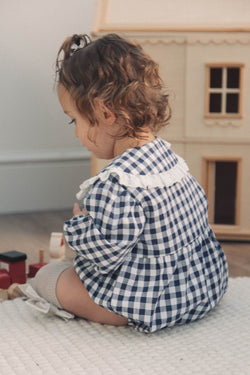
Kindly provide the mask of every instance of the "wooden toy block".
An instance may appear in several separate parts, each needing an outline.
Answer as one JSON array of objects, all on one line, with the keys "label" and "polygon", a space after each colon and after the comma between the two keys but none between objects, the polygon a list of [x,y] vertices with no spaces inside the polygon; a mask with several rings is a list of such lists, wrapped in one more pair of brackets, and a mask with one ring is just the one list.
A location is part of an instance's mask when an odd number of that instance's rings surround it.
[{"label": "wooden toy block", "polygon": [[44,263],[44,250],[41,249],[39,252],[39,263],[29,265],[29,271],[28,276],[29,278],[33,278],[39,270],[41,268],[48,263]]},{"label": "wooden toy block", "polygon": [[[13,283],[18,283],[22,284],[26,283],[26,277],[25,262],[27,258],[27,254],[18,251],[12,250],[14,251],[10,251],[3,253],[0,254],[0,262],[3,263],[7,264],[9,268],[9,276],[11,280],[10,284]],[[10,286],[9,284],[7,288]]]},{"label": "wooden toy block", "polygon": [[20,284],[16,283],[12,284],[11,284],[8,289],[6,288],[0,289],[0,302],[6,300],[10,299],[9,300],[17,298],[23,297],[24,295],[19,287]]},{"label": "wooden toy block", "polygon": [[57,232],[52,232],[51,235],[49,248],[50,258],[50,262],[54,262],[63,261],[65,260],[65,245],[63,233]]},{"label": "wooden toy block", "polygon": [[3,288],[5,289],[0,289],[0,302],[8,299],[8,293],[7,289]]},{"label": "wooden toy block", "polygon": [[25,296],[24,295],[21,290],[20,290],[18,286],[20,285],[17,283],[13,283],[8,289],[7,291],[8,299],[13,299],[21,297]]}]

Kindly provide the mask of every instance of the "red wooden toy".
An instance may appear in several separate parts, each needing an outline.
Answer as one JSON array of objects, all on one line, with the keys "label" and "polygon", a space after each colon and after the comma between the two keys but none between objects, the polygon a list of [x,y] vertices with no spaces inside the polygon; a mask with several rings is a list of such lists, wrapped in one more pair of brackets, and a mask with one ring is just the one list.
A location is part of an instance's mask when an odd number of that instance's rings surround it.
[{"label": "red wooden toy", "polygon": [[48,263],[44,263],[44,250],[40,250],[39,253],[39,263],[29,265],[29,271],[28,276],[29,278],[33,278],[36,274],[40,268],[41,268]]},{"label": "red wooden toy", "polygon": [[24,253],[16,251],[13,251],[15,250],[3,253],[0,254],[0,263],[8,264],[7,265],[8,270],[5,269],[7,268],[0,269],[0,288],[6,289],[13,283],[18,283],[22,284],[26,283],[26,275],[25,262],[28,256]]},{"label": "red wooden toy", "polygon": [[0,287],[3,289],[8,289],[8,288],[11,284],[11,279],[8,271],[4,269],[0,269]]}]

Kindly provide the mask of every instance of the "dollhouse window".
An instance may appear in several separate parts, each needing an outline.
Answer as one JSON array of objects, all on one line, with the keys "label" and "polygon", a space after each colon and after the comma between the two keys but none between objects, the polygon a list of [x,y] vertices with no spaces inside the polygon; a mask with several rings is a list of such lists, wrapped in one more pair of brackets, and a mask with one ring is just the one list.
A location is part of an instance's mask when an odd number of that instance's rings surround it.
[{"label": "dollhouse window", "polygon": [[241,117],[242,107],[242,71],[243,65],[219,65],[207,65],[207,82],[206,89],[207,87],[206,102],[206,117],[215,117],[224,118],[222,117],[231,118],[235,117],[237,118]]}]

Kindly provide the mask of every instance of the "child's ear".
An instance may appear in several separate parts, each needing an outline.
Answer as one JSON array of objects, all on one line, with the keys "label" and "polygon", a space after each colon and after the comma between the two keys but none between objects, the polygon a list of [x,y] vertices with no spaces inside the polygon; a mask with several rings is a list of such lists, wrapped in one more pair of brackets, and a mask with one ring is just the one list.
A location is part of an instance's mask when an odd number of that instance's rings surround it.
[{"label": "child's ear", "polygon": [[94,99],[95,105],[96,113],[99,120],[101,121],[105,121],[107,125],[111,125],[116,121],[116,117],[114,113],[108,108],[107,108],[102,99],[96,98]]}]

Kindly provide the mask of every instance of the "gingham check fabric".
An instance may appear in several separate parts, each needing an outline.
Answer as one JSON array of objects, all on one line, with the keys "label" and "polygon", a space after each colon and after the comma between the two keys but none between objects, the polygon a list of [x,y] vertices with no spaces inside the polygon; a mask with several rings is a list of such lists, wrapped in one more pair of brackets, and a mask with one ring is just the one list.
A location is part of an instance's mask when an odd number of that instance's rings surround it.
[{"label": "gingham check fabric", "polygon": [[77,254],[74,263],[77,272],[93,300],[98,304],[129,319],[129,324],[138,330],[144,332],[153,332],[167,326],[182,324],[201,318],[221,300],[227,288],[228,272],[226,258],[207,221],[207,201],[202,189],[189,172],[185,162],[172,151],[169,143],[158,138],[142,147],[128,149],[95,177],[82,184],[78,197],[82,198],[84,208],[88,211],[88,215],[79,215],[66,222],[64,227],[66,239],[70,246]]}]

